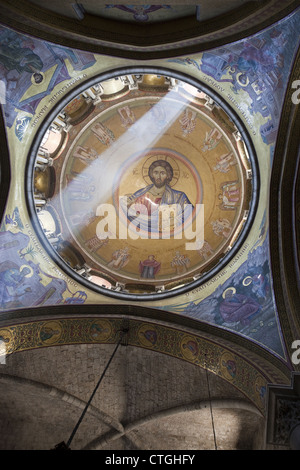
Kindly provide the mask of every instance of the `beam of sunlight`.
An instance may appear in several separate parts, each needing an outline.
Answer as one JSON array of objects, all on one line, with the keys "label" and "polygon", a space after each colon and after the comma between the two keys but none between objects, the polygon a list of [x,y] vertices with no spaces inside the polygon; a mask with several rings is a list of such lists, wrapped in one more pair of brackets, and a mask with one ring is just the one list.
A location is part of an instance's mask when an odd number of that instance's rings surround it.
[{"label": "beam of sunlight", "polygon": [[[123,134],[116,140],[111,143],[107,149],[96,157],[81,173],[76,175],[62,191],[59,197],[63,198],[70,197],[84,188],[87,189],[87,185],[90,184],[93,192],[90,199],[89,211],[91,210],[95,213],[99,204],[105,204],[112,196],[115,179],[116,175],[124,163],[132,156],[138,161],[139,155],[143,155],[146,149],[153,148],[158,141],[167,131],[177,119],[186,107],[189,101],[187,98],[181,96],[179,101],[177,92],[170,90],[167,94],[156,103]],[[157,117],[161,109],[166,110],[165,119],[158,122]],[[171,100],[172,106],[169,105]]]},{"label": "beam of sunlight", "polygon": [[[101,122],[101,117],[94,119],[93,123],[86,125],[86,130],[90,130],[96,123],[100,124],[100,131],[109,131],[104,137],[108,137],[108,147],[99,155],[96,149],[86,149],[88,155],[83,159],[86,165],[80,173],[69,174],[69,179],[60,183],[60,190],[51,200],[51,206],[61,208],[72,236],[80,239],[85,228],[98,214],[98,208],[113,200],[113,194],[116,189],[117,179],[120,174],[120,170],[129,163],[136,161],[145,156],[145,152],[154,148],[162,137],[186,109],[191,100],[184,95],[178,95],[177,90],[169,90],[163,97],[159,97],[144,114],[130,125],[121,136],[116,139],[105,126],[105,121]],[[105,231],[98,234],[98,226],[94,237],[105,243],[107,238],[124,238],[121,231],[126,229],[126,239],[128,235],[126,220],[124,227],[116,221],[118,228],[115,234]],[[77,142],[69,155],[71,159],[76,148],[82,146]],[[43,218],[39,217],[40,222],[43,228]],[[42,208],[47,212],[47,204]],[[62,163],[65,168],[68,160]],[[54,234],[54,239],[61,234]],[[48,232],[46,223],[44,231]],[[99,140],[104,136],[99,134]],[[84,142],[81,149],[85,149]],[[67,241],[65,234],[63,241]],[[121,109],[117,105],[116,110]],[[120,193],[120,197],[125,196]],[[90,151],[94,154],[89,155]]]}]

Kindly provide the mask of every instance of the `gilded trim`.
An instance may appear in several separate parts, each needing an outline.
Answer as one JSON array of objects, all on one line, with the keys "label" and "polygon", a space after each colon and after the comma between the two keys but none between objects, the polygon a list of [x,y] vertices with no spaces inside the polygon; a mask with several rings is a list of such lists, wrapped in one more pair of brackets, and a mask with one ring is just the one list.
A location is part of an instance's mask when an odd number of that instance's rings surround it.
[{"label": "gilded trim", "polygon": [[[129,330],[126,345],[152,350],[190,363],[208,370],[231,384],[241,392],[265,415],[266,409],[266,390],[271,378],[260,371],[256,364],[249,359],[244,357],[232,349],[190,331],[184,331],[154,322],[146,322],[131,318],[127,323]],[[72,317],[65,318],[57,317],[45,320],[37,320],[8,326],[0,328],[0,336],[5,343],[7,355],[39,348],[79,344],[113,344],[118,341],[120,332],[124,324],[123,317],[116,318],[96,316],[98,317],[82,317],[78,318]]]}]

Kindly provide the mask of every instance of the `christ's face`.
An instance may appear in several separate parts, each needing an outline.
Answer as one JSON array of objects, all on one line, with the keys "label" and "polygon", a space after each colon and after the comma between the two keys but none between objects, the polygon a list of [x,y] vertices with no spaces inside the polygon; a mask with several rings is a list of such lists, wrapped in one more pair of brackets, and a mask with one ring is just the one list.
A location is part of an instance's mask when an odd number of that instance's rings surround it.
[{"label": "christ's face", "polygon": [[163,187],[166,184],[168,176],[165,168],[161,166],[156,166],[152,172],[152,179],[155,186],[159,188]]}]

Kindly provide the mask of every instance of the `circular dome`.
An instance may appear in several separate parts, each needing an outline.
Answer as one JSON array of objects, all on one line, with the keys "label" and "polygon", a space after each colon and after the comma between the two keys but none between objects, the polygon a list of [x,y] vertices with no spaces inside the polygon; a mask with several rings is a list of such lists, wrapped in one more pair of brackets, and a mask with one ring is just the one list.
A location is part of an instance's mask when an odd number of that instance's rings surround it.
[{"label": "circular dome", "polygon": [[[71,98],[48,124],[40,138],[37,151],[33,152],[33,205],[39,223],[38,230],[45,238],[57,256],[57,261],[70,275],[80,276],[84,283],[103,293],[147,298],[151,295],[172,295],[203,282],[228,262],[232,254],[240,245],[254,207],[256,180],[255,162],[246,132],[229,108],[210,90],[183,77],[166,73],[136,73],[120,74],[96,81]],[[56,142],[65,142],[60,151],[52,155],[49,147],[43,147],[49,133],[64,136]],[[52,188],[44,194],[43,187]]]}]

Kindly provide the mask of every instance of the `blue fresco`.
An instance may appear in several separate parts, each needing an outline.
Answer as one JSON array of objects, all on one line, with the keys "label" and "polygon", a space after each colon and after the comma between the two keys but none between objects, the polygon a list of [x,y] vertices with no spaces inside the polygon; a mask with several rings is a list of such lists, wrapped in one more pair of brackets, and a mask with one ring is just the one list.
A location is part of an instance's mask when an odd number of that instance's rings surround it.
[{"label": "blue fresco", "polygon": [[[75,50],[30,37],[11,30],[3,26],[0,26],[0,68],[1,80],[5,83],[6,93],[5,117],[7,126],[11,128],[19,111],[22,111],[34,115],[39,104],[43,98],[51,93],[55,86],[64,81],[71,79],[66,63],[67,59],[74,71],[82,71],[91,66],[96,62],[94,55],[88,52]],[[24,132],[23,128],[28,122],[28,117],[26,121],[17,122],[16,133],[20,141]],[[36,89],[36,93],[32,93],[30,97],[22,99],[25,92],[33,84]],[[47,88],[42,91],[38,85],[44,83],[48,70],[52,77],[47,77],[48,83]]]},{"label": "blue fresco", "polygon": [[[31,248],[29,236],[21,232],[14,233],[8,230],[0,232],[0,308],[6,310],[47,305],[70,304],[79,304],[84,303],[87,297],[86,293],[82,291],[77,291],[72,293],[69,289],[65,280],[48,275],[43,272],[40,265],[27,258],[34,258],[36,252]],[[15,227],[17,222],[9,215],[5,217],[6,223],[11,224]],[[47,286],[42,283],[42,277],[48,277]]]},{"label": "blue fresco", "polygon": [[299,44],[299,33],[300,9],[298,11],[275,25],[259,33],[244,40],[217,48],[203,53],[202,59],[196,60],[188,57],[184,58],[173,59],[169,61],[193,66],[210,77],[217,83],[229,83],[233,100],[242,91],[247,93],[251,99],[251,103],[248,107],[247,111],[251,117],[259,113],[267,121],[260,126],[259,131],[263,141],[267,144],[273,146],[276,140],[281,111],[290,70],[294,60]]}]

